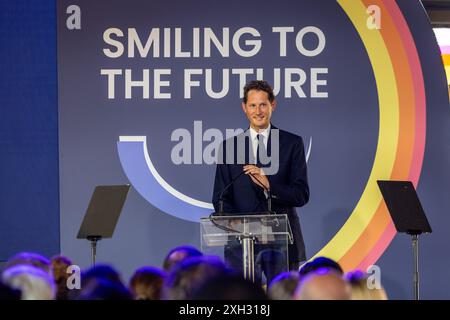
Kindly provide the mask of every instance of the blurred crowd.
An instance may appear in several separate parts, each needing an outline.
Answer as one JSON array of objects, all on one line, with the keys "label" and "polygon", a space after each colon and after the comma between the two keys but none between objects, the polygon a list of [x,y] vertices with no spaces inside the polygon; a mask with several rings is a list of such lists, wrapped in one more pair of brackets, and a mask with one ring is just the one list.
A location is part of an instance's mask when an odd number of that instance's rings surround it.
[{"label": "blurred crowd", "polygon": [[298,271],[283,272],[267,284],[246,280],[239,271],[231,269],[224,261],[217,257],[204,255],[193,246],[181,246],[173,249],[168,253],[161,268],[150,266],[144,266],[136,270],[127,283],[112,265],[98,264],[80,272],[78,280],[74,272],[73,263],[68,257],[56,256],[49,259],[39,254],[27,252],[19,253],[9,259],[1,272],[0,283],[0,300],[174,300],[344,300],[386,300],[388,296],[378,280],[360,271],[345,272],[337,262],[325,257],[319,257],[302,265]]}]

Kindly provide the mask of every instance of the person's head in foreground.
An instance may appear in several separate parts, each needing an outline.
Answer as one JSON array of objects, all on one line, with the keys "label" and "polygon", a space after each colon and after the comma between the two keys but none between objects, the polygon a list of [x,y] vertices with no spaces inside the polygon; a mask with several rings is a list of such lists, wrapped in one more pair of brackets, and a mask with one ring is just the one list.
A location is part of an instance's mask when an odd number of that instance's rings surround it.
[{"label": "person's head in foreground", "polygon": [[131,278],[129,287],[134,299],[139,300],[160,300],[162,296],[162,289],[164,281],[166,277],[166,273],[158,268],[152,267],[142,267],[137,269]]},{"label": "person's head in foreground", "polygon": [[343,279],[341,275],[334,271],[326,268],[322,268],[312,272],[305,276],[300,282],[294,296],[296,300],[349,300],[351,297],[351,292],[350,285]]},{"label": "person's head in foreground", "polygon": [[222,260],[214,256],[201,256],[187,259],[176,266],[168,276],[164,284],[163,295],[164,299],[171,300],[189,300],[193,298],[193,293],[207,282],[216,277],[231,272]]},{"label": "person's head in foreground", "polygon": [[203,256],[203,253],[196,248],[192,246],[186,245],[182,246],[179,246],[172,249],[169,252],[165,258],[163,263],[163,267],[164,271],[169,272],[179,263],[189,258]]},{"label": "person's head in foreground", "polygon": [[67,284],[67,282],[71,274],[67,272],[72,263],[70,259],[64,256],[58,255],[60,256],[55,256],[51,258],[51,270],[53,275],[57,290],[56,295],[56,300],[67,300],[69,291]]},{"label": "person's head in foreground", "polygon": [[15,265],[10,267],[3,271],[2,276],[2,281],[11,288],[21,290],[21,300],[52,300],[55,298],[56,290],[53,278],[49,273],[40,268],[30,265],[22,264],[24,265]]},{"label": "person's head in foreground", "polygon": [[271,300],[291,300],[294,298],[294,294],[299,283],[300,277],[298,272],[291,271],[289,272],[284,272],[280,274],[276,277],[274,279],[270,284],[268,288],[268,294]]},{"label": "person's head in foreground", "polygon": [[301,278],[319,269],[323,269],[323,268],[331,270],[343,276],[344,272],[341,266],[335,261],[329,258],[321,256],[322,257],[318,257],[302,266],[299,271],[299,274]]},{"label": "person's head in foreground", "polygon": [[113,266],[106,264],[98,264],[82,272],[81,279],[81,289],[76,296],[74,295],[70,297],[70,299],[77,300],[131,300],[132,296],[128,289],[124,286],[119,273]]},{"label": "person's head in foreground", "polygon": [[351,289],[351,300],[387,300],[388,298],[386,293],[384,289],[381,285],[381,283],[376,283],[376,281],[372,281],[367,275],[360,271],[355,271],[347,273],[345,277],[350,285]]},{"label": "person's head in foreground", "polygon": [[31,252],[20,252],[8,259],[5,266],[5,269],[18,265],[31,265],[44,271],[50,274],[51,272],[51,265],[50,260],[43,256],[37,253]]}]

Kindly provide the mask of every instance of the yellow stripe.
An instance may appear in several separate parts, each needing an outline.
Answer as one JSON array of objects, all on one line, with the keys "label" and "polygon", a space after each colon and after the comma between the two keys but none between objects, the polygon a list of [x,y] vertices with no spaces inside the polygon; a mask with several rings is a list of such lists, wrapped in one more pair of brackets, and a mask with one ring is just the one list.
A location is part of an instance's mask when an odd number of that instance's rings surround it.
[{"label": "yellow stripe", "polygon": [[442,59],[445,66],[450,66],[450,54],[442,54]]},{"label": "yellow stripe", "polygon": [[447,79],[447,82],[450,87],[450,66],[445,66],[445,71]]},{"label": "yellow stripe", "polygon": [[379,132],[377,149],[373,167],[363,194],[348,220],[328,244],[314,256],[326,256],[338,261],[354,244],[368,225],[382,199],[376,181],[380,179],[389,179],[394,165],[396,155],[399,130],[399,103],[394,71],[385,43],[380,32],[376,29],[370,30],[366,25],[368,17],[365,6],[361,1],[349,0],[338,0],[338,2],[350,18],[361,38],[366,49],[374,71],[379,101]]}]

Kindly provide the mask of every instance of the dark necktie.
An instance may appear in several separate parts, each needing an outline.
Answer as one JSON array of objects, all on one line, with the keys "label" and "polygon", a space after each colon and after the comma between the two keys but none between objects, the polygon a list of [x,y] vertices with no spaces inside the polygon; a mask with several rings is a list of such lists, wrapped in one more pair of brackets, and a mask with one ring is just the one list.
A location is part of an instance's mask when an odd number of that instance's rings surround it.
[{"label": "dark necktie", "polygon": [[264,142],[264,138],[261,134],[257,134],[257,139],[258,141],[256,153],[256,163],[258,167],[264,167],[268,165],[267,163],[263,164],[261,160],[262,159],[267,159],[267,151]]},{"label": "dark necktie", "polygon": [[[258,142],[256,152],[256,166],[260,168],[269,166],[267,165],[269,164],[265,164],[260,160],[263,159],[267,159],[267,152],[266,148],[264,144],[264,136],[260,134],[257,134],[257,138]],[[256,187],[257,195],[259,199],[258,207],[259,206],[261,205],[261,200],[266,199],[266,197],[263,188],[259,187]],[[265,209],[258,209],[261,210],[267,210]]]}]

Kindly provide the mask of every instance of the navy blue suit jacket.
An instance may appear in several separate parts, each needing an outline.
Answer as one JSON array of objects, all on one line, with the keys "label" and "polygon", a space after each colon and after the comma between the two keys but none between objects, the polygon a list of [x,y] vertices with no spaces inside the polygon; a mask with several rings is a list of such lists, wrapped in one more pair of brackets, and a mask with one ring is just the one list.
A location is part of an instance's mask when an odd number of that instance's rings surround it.
[{"label": "navy blue suit jacket", "polygon": [[[309,199],[309,190],[307,176],[307,170],[303,140],[301,137],[283,130],[279,130],[279,171],[274,175],[268,175],[272,199],[272,210],[279,214],[287,214],[293,234],[294,244],[289,247],[289,258],[290,262],[306,261],[305,247],[296,208],[305,205]],[[240,176],[228,190],[223,194],[223,213],[250,213],[267,211],[267,200],[263,189],[255,184],[246,174]],[[234,158],[234,163],[217,164],[213,196],[212,202],[217,213],[219,209],[219,198],[220,194],[233,178],[239,175],[243,170],[244,164],[237,164],[236,149],[238,138],[234,137],[224,141],[222,146],[224,163],[226,156],[226,144],[233,141],[235,147]],[[245,163],[249,163],[248,152],[250,145],[248,139],[245,144]],[[271,153],[271,134],[267,144],[269,156]],[[278,129],[272,125],[271,129]]]}]

